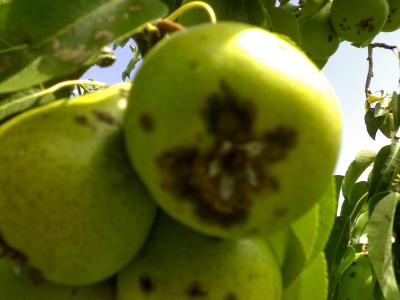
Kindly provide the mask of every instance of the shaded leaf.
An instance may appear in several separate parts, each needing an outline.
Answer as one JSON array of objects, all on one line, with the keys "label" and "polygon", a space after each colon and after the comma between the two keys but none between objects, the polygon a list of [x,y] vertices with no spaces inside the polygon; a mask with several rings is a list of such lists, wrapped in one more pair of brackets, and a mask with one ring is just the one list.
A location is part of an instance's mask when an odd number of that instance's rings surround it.
[{"label": "shaded leaf", "polygon": [[[67,24],[63,23],[60,30],[45,39],[38,34],[36,30],[31,33],[39,42],[33,46],[29,44],[24,48],[4,54],[0,66],[0,93],[6,93],[26,88],[49,80],[53,78],[72,73],[86,65],[93,63],[102,46],[106,45],[119,38],[133,32],[135,28],[150,20],[164,16],[168,8],[158,0],[115,0],[107,1],[93,9],[87,11],[78,18]],[[20,0],[14,5],[22,5]],[[35,1],[30,5],[36,5]]]},{"label": "shaded leaf", "polygon": [[363,205],[363,203],[359,203],[359,201],[363,201],[365,202],[367,198],[368,189],[369,187],[368,182],[364,181],[361,181],[356,183],[353,187],[350,197],[344,200],[342,205],[341,208],[340,215],[348,217],[354,216],[355,217],[357,216]]},{"label": "shaded leaf", "polygon": [[394,129],[396,133],[399,130],[400,126],[400,95],[398,95],[395,91],[392,96],[392,109],[393,119]]},{"label": "shaded leaf", "polygon": [[365,115],[364,118],[364,119],[366,126],[367,131],[370,137],[375,140],[376,134],[379,129],[383,123],[385,119],[385,117],[384,116],[376,117],[375,118],[374,113],[372,110],[368,110]]},{"label": "shaded leaf", "polygon": [[291,285],[283,291],[283,300],[323,300],[327,299],[328,289],[327,264],[325,257],[323,253],[319,253],[316,258],[311,264],[307,266]]},{"label": "shaded leaf", "polygon": [[302,8],[300,18],[303,19],[309,18],[320,11],[329,1],[330,0],[305,0]]},{"label": "shaded leaf", "polygon": [[342,216],[336,216],[334,226],[330,234],[329,239],[324,251],[328,262],[328,267],[330,274],[338,267],[343,256],[347,248],[348,242],[350,239],[350,225],[346,218]]},{"label": "shaded leaf", "polygon": [[56,99],[52,94],[44,96],[36,96],[39,91],[41,90],[37,89],[29,89],[21,92],[16,93],[1,101],[0,106],[0,123],[11,116],[26,110],[35,106],[42,105],[50,102]]},{"label": "shaded leaf", "polygon": [[344,180],[343,178],[342,192],[345,199],[350,199],[351,194],[355,183],[362,174],[374,161],[376,156],[375,152],[367,150],[361,150],[356,156],[348,168],[345,175]]},{"label": "shaded leaf", "polygon": [[354,222],[354,223],[351,235],[351,243],[355,245],[361,243],[360,238],[364,235],[366,234],[366,229],[369,219],[369,214],[366,210],[366,212],[364,212],[359,215],[358,216]]},{"label": "shaded leaf", "polygon": [[325,192],[322,196],[318,202],[318,221],[317,236],[313,246],[313,249],[310,260],[316,258],[323,249],[328,241],[331,230],[334,225],[338,202],[339,198],[336,192],[336,185],[335,178],[332,179]]},{"label": "shaded leaf", "polygon": [[395,276],[393,267],[392,252],[393,220],[396,207],[400,194],[396,193],[390,193],[376,205],[374,210],[371,216],[367,227],[368,237],[368,248],[369,254],[375,273],[383,294],[387,300],[396,300],[400,299],[400,295]]}]

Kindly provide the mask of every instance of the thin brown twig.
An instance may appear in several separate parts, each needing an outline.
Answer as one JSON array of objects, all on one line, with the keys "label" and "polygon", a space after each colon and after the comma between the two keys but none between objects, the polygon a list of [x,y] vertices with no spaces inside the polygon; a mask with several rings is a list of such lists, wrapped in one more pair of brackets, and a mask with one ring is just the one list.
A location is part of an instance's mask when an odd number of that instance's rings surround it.
[{"label": "thin brown twig", "polygon": [[396,47],[398,46],[394,46],[383,43],[373,43],[368,45],[368,58],[367,56],[368,64],[368,71],[365,86],[365,91],[366,101],[365,105],[367,110],[369,110],[371,106],[369,102],[368,103],[368,98],[371,92],[370,91],[370,86],[373,75],[374,77],[373,68],[373,49],[376,48],[381,48],[393,51],[399,48]]}]

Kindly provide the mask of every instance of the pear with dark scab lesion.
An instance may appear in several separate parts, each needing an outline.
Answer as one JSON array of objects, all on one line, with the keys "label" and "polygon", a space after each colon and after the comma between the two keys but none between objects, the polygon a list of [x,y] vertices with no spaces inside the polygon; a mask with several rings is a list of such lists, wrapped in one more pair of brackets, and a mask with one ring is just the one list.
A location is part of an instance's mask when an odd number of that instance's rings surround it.
[{"label": "pear with dark scab lesion", "polygon": [[389,14],[389,5],[387,0],[336,0],[332,2],[331,15],[331,21],[334,28],[337,33],[342,39],[362,45],[371,41],[382,29],[385,24]]},{"label": "pear with dark scab lesion", "polygon": [[275,256],[267,244],[260,240],[228,240],[209,237],[198,233],[178,223],[160,211],[148,240],[140,252],[118,276],[117,291],[117,300],[141,300],[150,299],[157,300],[172,299],[176,300],[205,299],[238,300],[280,300],[282,292],[280,272]]},{"label": "pear with dark scab lesion", "polygon": [[130,165],[125,151],[121,124],[124,111],[124,99],[120,94],[131,87],[126,83],[70,100],[61,100],[23,113],[3,124],[0,128],[0,228],[1,241],[14,256],[23,257],[26,264],[40,272],[45,279],[56,283],[75,286],[91,284],[101,281],[115,274],[126,265],[142,246],[149,232],[155,215],[156,207],[146,189]]}]

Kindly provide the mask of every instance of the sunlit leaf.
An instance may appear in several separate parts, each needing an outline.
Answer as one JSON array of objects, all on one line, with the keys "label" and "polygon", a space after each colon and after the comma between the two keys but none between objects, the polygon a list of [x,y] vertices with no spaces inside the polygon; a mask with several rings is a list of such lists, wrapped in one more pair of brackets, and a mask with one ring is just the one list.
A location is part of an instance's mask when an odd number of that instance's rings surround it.
[{"label": "sunlit leaf", "polygon": [[400,165],[400,141],[396,140],[393,140],[391,145],[384,146],[378,153],[375,160],[370,183],[369,192],[369,197],[371,197],[376,193],[390,190],[392,185],[393,180],[397,173],[398,169]]},{"label": "sunlit leaf", "polygon": [[392,252],[393,222],[395,210],[400,197],[398,193],[390,193],[376,205],[374,210],[371,216],[367,227],[368,237],[368,249],[370,258],[378,281],[386,300],[396,300],[400,299],[400,295],[395,276],[393,267]]},{"label": "sunlit leaf", "polygon": [[375,152],[367,150],[362,150],[357,154],[355,158],[352,162],[347,170],[343,181],[342,190],[343,195],[346,199],[350,198],[354,185],[362,174],[374,161],[376,156]]}]

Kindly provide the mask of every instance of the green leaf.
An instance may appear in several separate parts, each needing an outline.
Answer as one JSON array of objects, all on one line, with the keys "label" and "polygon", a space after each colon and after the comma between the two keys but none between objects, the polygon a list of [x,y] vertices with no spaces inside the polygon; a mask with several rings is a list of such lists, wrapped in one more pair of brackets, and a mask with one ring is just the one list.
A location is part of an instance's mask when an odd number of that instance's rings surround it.
[{"label": "green leaf", "polygon": [[312,253],[310,256],[310,260],[316,258],[323,249],[328,241],[331,230],[334,225],[338,202],[339,198],[336,192],[336,183],[333,177],[332,180],[326,189],[325,193],[322,196],[318,202],[318,225],[316,237],[313,247]]},{"label": "green leaf", "polygon": [[367,227],[368,237],[368,249],[370,258],[378,281],[386,300],[396,300],[400,299],[400,295],[395,276],[393,267],[392,252],[393,220],[396,206],[400,198],[399,193],[390,193],[376,205],[374,210],[371,216]]},{"label": "green leaf", "polygon": [[354,222],[354,224],[351,235],[351,243],[354,245],[361,243],[360,238],[366,234],[366,229],[369,219],[369,214],[367,210],[366,212],[364,212],[359,215],[358,216]]},{"label": "green leaf", "polygon": [[45,104],[55,100],[55,97],[51,94],[44,96],[36,96],[39,91],[41,90],[37,89],[29,89],[13,94],[0,102],[0,123],[7,118],[33,107],[36,106]]},{"label": "green leaf", "polygon": [[130,79],[131,73],[135,68],[140,61],[140,56],[139,51],[135,45],[129,45],[130,48],[133,56],[125,69],[122,74],[122,80],[125,81],[125,79]]},{"label": "green leaf", "polygon": [[[103,46],[108,44],[117,39],[130,34],[139,26],[151,20],[164,16],[167,12],[167,6],[158,0],[119,0],[107,1],[103,0],[99,6],[92,7],[91,1],[80,1],[87,4],[89,9],[79,13],[77,18],[72,19],[73,11],[61,10],[70,17],[61,18],[60,23],[55,22],[54,27],[58,29],[57,31],[43,29],[44,33],[39,33],[42,22],[36,20],[47,19],[47,14],[51,15],[51,11],[43,10],[42,14],[34,9],[37,14],[28,20],[37,24],[25,34],[24,38],[29,38],[33,40],[25,44],[23,48],[3,54],[0,66],[0,93],[7,93],[27,88],[54,78],[70,74],[91,64]],[[28,2],[21,0],[17,0],[11,4],[16,13],[10,15],[10,19],[17,13],[17,9],[23,5],[28,5],[23,11],[27,11],[30,6],[34,6],[38,2]],[[54,6],[53,1],[44,1],[41,5],[47,4],[50,8]],[[24,24],[28,26],[29,22],[25,20]],[[65,9],[72,5],[66,4]]]},{"label": "green leaf", "polygon": [[292,281],[299,275],[305,266],[307,261],[307,255],[304,246],[297,236],[294,234],[293,230],[289,230],[290,235],[287,241],[283,263],[281,270],[282,270],[282,281],[283,287],[289,286]]},{"label": "green leaf", "polygon": [[367,150],[363,150],[358,153],[355,158],[350,165],[346,172],[344,179],[343,178],[342,192],[345,199],[349,199],[351,195],[353,188],[355,184],[358,179],[362,174],[374,161],[376,156],[375,152]]},{"label": "green leaf", "polygon": [[328,291],[327,263],[325,258],[324,253],[319,253],[316,258],[311,264],[307,266],[291,285],[283,291],[283,300],[323,300],[327,299]]},{"label": "green leaf", "polygon": [[376,117],[375,118],[374,113],[372,110],[368,110],[365,115],[364,118],[365,123],[366,125],[367,131],[371,138],[375,140],[376,134],[379,129],[382,125],[385,119],[385,117],[383,116]]},{"label": "green leaf", "polygon": [[375,193],[387,191],[391,190],[392,183],[394,178],[397,174],[400,163],[400,140],[393,140],[391,145],[388,145],[381,148],[376,157],[371,177],[369,191],[369,197],[372,197]]},{"label": "green leaf", "polygon": [[345,271],[354,261],[356,256],[356,252],[354,248],[349,246],[348,246],[342,255],[341,259],[335,266],[335,268],[331,268],[327,271],[329,271],[328,275],[329,281],[329,295],[328,299],[338,299],[338,287],[337,289],[340,279],[340,278]]},{"label": "green leaf", "polygon": [[395,92],[393,92],[392,97],[392,113],[393,115],[394,129],[396,133],[399,130],[400,126],[400,95],[399,95]]},{"label": "green leaf", "polygon": [[268,13],[270,18],[271,24],[271,31],[284,35],[290,38],[294,42],[298,45],[301,45],[301,40],[300,29],[298,21],[294,14],[283,8],[279,7],[272,7],[268,9]]},{"label": "green leaf", "polygon": [[312,17],[312,16],[320,11],[329,1],[330,0],[304,0],[304,3],[301,12],[300,19],[304,19]]},{"label": "green leaf", "polygon": [[348,246],[348,242],[350,239],[350,223],[348,222],[348,218],[341,216],[337,216],[327,244],[324,251],[327,259],[328,264],[328,268],[330,276],[330,280],[334,286],[333,280],[335,280],[336,273],[339,266]]},{"label": "green leaf", "polygon": [[10,3],[5,3],[7,2],[3,3],[0,3],[0,51],[3,49],[8,48],[11,46],[7,41],[5,38],[6,23],[8,15],[10,8]]},{"label": "green leaf", "polygon": [[340,215],[348,217],[355,217],[361,209],[363,205],[363,203],[359,203],[359,201],[366,201],[369,186],[367,181],[361,181],[354,184],[351,194],[349,198],[345,198],[341,207]]}]

